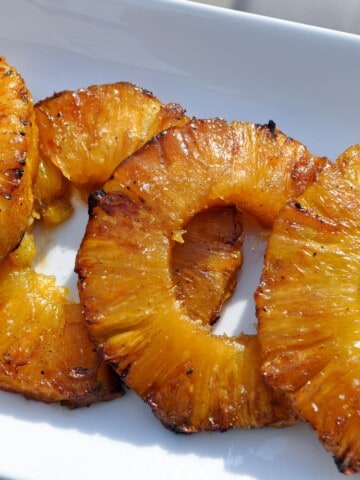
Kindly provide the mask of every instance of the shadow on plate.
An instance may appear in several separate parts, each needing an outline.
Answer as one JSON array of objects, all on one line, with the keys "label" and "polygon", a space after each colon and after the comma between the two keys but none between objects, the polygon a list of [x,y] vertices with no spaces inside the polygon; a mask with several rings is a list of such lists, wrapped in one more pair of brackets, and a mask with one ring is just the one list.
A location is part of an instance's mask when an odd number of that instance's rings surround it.
[{"label": "shadow on plate", "polygon": [[305,423],[285,429],[234,430],[222,433],[176,434],[164,428],[151,413],[150,408],[132,392],[128,392],[124,397],[110,402],[92,405],[91,407],[72,410],[56,405],[49,405],[26,399],[19,395],[0,392],[0,424],[2,416],[30,423],[32,429],[41,431],[44,424],[62,432],[74,430],[86,436],[100,436],[119,443],[119,452],[124,443],[141,448],[157,446],[168,455],[183,457],[191,454],[203,462],[207,459],[221,459],[224,470],[235,474],[248,475],[259,480],[267,480],[271,470],[271,478],[290,478],[294,480],[302,480],[306,478],[323,478],[335,480],[343,477],[338,473],[330,457],[321,447],[316,437]]}]

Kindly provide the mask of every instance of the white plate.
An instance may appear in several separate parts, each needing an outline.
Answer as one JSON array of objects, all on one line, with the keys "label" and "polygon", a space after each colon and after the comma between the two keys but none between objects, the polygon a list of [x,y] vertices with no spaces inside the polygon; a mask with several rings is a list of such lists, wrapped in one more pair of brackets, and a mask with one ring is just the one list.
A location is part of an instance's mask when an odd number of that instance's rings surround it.
[{"label": "white plate", "polygon": [[[59,90],[118,80],[135,82],[150,90],[163,101],[176,101],[186,107],[189,115],[204,117],[218,116],[261,123],[274,119],[283,131],[305,143],[315,154],[326,155],[333,159],[349,145],[360,141],[360,39],[356,37],[182,1],[116,0],[66,0],[1,0],[0,52],[20,70],[37,100]],[[123,476],[162,480],[183,479],[306,479],[311,478],[331,480],[343,477],[337,472],[330,455],[324,452],[313,432],[305,425],[279,430],[269,429],[183,436],[166,431],[155,419],[145,404],[132,394],[113,402],[75,411],[26,400],[17,395],[0,393],[0,476],[7,478],[43,480],[117,478]],[[74,284],[73,261],[86,219],[84,209],[80,208],[76,217],[61,230],[51,233],[46,242],[49,261],[42,263],[43,269],[57,274],[60,283]],[[255,320],[252,293],[257,284],[263,248],[253,237],[249,237],[241,289],[223,315],[231,320],[241,309],[247,316],[242,325],[248,330]]]}]

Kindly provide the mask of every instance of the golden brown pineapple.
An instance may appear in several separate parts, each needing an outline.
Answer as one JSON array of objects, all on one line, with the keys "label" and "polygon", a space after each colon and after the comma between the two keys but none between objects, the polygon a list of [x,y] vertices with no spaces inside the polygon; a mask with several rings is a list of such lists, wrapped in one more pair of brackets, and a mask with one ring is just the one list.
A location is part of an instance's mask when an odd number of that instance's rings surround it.
[{"label": "golden brown pineapple", "polygon": [[360,470],[360,331],[359,327],[360,311],[360,146],[355,146],[346,151],[335,164],[327,167],[316,182],[295,200],[288,203],[275,222],[268,245],[263,273],[256,297],[259,322],[259,336],[264,357],[263,373],[267,381],[272,387],[285,393],[300,416],[313,426],[326,449],[331,452],[340,471],[346,473]]},{"label": "golden brown pineapple", "polygon": [[103,188],[91,196],[89,202],[90,219],[78,254],[76,268],[79,275],[79,293],[90,331],[108,361],[114,366],[125,382],[147,401],[159,419],[168,427],[178,431],[223,430],[233,427],[257,427],[269,424],[282,425],[294,422],[294,414],[278,400],[261,380],[259,348],[256,336],[242,335],[236,338],[212,335],[210,327],[191,318],[183,304],[178,299],[172,269],[172,250],[189,221],[199,212],[217,206],[234,205],[254,215],[265,224],[271,225],[275,216],[287,200],[300,192],[316,178],[327,160],[312,157],[303,145],[283,135],[272,123],[262,126],[243,123],[228,124],[224,121],[216,119],[207,121],[194,121],[182,127],[169,129],[121,164]]},{"label": "golden brown pineapple", "polygon": [[234,207],[217,207],[200,212],[191,219],[184,232],[180,237],[181,241],[174,242],[171,261],[173,280],[176,286],[178,298],[183,301],[189,316],[195,320],[200,320],[205,324],[213,324],[219,316],[223,304],[231,295],[235,288],[237,280],[237,274],[242,264],[242,256],[241,249],[243,242],[241,215]]},{"label": "golden brown pineapple", "polygon": [[34,206],[37,216],[43,220],[45,224],[54,225],[58,224],[69,218],[73,212],[73,208],[71,202],[71,183],[63,175],[59,168],[54,165],[49,159],[40,159],[37,176],[33,188],[35,202]]},{"label": "golden brown pineapple", "polygon": [[31,95],[22,78],[14,67],[8,65],[4,57],[0,57],[0,261],[1,263],[7,254],[18,245],[30,221],[33,206],[32,185],[33,179],[36,173],[38,160],[37,149],[37,131],[34,120],[34,109]]},{"label": "golden brown pineapple", "polygon": [[153,137],[172,125],[180,125],[187,121],[182,108],[176,104],[163,105],[149,92],[129,83],[118,83],[93,86],[75,91],[64,91],[42,101],[36,105],[36,119],[39,129],[39,151],[41,159],[53,162],[76,187],[89,191],[99,187],[105,182],[119,163]]},{"label": "golden brown pineapple", "polygon": [[21,393],[28,397],[47,402],[60,402],[72,407],[88,405],[96,401],[111,399],[123,393],[121,383],[110,368],[102,362],[94,344],[90,339],[79,305],[69,303],[66,287],[56,287],[54,277],[36,273],[31,267],[35,253],[35,246],[31,234],[26,234],[19,248],[10,254],[3,264],[0,273],[0,389]]}]

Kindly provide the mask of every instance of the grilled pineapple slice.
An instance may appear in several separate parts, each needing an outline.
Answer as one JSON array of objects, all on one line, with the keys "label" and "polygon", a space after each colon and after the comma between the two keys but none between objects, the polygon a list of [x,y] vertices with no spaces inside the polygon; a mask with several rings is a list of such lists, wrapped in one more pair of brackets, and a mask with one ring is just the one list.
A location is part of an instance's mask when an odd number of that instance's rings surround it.
[{"label": "grilled pineapple slice", "polygon": [[42,101],[35,106],[36,119],[39,129],[39,152],[41,160],[53,162],[61,171],[77,188],[90,191],[99,187],[105,182],[119,163],[153,137],[172,125],[180,125],[187,121],[183,108],[176,104],[163,105],[149,92],[129,83],[118,83],[93,86],[75,91],[64,91]]},{"label": "grilled pineapple slice", "polygon": [[286,394],[297,412],[313,426],[326,449],[331,452],[341,472],[348,473],[360,470],[360,349],[360,289],[360,146],[355,146],[346,151],[335,164],[328,167],[314,185],[310,187],[297,199],[288,203],[275,222],[269,241],[262,278],[256,297],[259,322],[259,336],[264,356],[263,372],[268,383]]},{"label": "grilled pineapple slice", "polygon": [[15,68],[9,65],[4,57],[0,57],[0,262],[2,262],[7,254],[18,245],[30,221],[33,207],[32,182],[36,172],[38,160],[37,149],[37,130],[34,120],[34,109],[31,95],[22,78]]},{"label": "grilled pineapple slice", "polygon": [[192,319],[178,298],[172,271],[171,260],[174,243],[179,240],[186,225],[196,213],[215,206],[234,205],[251,213],[265,224],[271,225],[275,215],[288,199],[311,183],[326,163],[325,159],[313,158],[304,146],[282,134],[273,123],[263,126],[241,123],[228,124],[224,121],[217,119],[205,121],[195,120],[182,127],[172,128],[121,163],[103,189],[93,194],[89,201],[90,218],[77,258],[76,267],[79,277],[79,293],[91,334],[107,359],[129,386],[148,402],[156,416],[168,427],[177,431],[223,430],[233,427],[258,427],[269,424],[282,425],[294,422],[294,414],[274,396],[272,392],[261,380],[259,348],[256,336],[242,335],[236,338],[212,335],[210,327]]},{"label": "grilled pineapple slice", "polygon": [[67,288],[56,286],[54,277],[36,273],[31,267],[36,250],[32,235],[26,234],[19,248],[10,254],[4,262],[0,271],[0,389],[21,393],[28,397],[47,402],[59,402],[72,407],[85,406],[97,401],[109,400],[124,393],[119,379],[110,368],[102,362],[94,344],[90,339],[79,305],[69,303]]}]

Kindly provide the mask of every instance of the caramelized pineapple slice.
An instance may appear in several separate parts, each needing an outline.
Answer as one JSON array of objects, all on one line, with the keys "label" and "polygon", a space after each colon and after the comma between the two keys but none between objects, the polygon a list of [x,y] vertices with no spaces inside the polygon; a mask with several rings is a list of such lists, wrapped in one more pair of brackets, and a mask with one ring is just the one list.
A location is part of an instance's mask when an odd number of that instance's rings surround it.
[{"label": "caramelized pineapple slice", "polygon": [[360,471],[360,326],[360,146],[354,146],[344,153],[337,162],[324,170],[318,181],[295,200],[288,203],[275,222],[266,253],[264,269],[256,297],[259,325],[259,336],[264,357],[263,373],[267,381],[272,387],[285,393],[298,413],[312,425],[326,449],[331,452],[340,471],[346,473]]},{"label": "caramelized pineapple slice", "polygon": [[31,219],[33,205],[32,184],[37,168],[38,159],[37,150],[37,131],[34,120],[34,109],[31,95],[22,78],[14,67],[9,66],[4,57],[0,57],[0,262],[2,262],[7,254],[18,245]]},{"label": "caramelized pineapple slice", "polygon": [[237,282],[237,274],[242,264],[242,256],[241,249],[243,242],[241,215],[234,207],[216,207],[199,213],[192,218],[178,241],[173,245],[171,262],[173,281],[176,286],[178,298],[183,301],[189,317],[195,320],[200,320],[205,324],[213,324],[218,318],[224,302],[231,297]]},{"label": "caramelized pineapple slice", "polygon": [[91,334],[107,359],[128,385],[147,401],[159,419],[168,427],[177,431],[223,430],[233,427],[254,427],[289,424],[294,421],[293,412],[275,397],[270,389],[261,381],[258,337],[243,335],[237,338],[212,335],[209,326],[192,319],[178,297],[171,266],[172,250],[191,218],[198,212],[217,206],[234,205],[254,215],[265,224],[271,225],[275,216],[287,200],[300,192],[316,178],[327,160],[312,157],[303,145],[283,135],[272,123],[262,126],[240,123],[228,124],[221,119],[205,121],[194,120],[185,126],[170,129],[120,164],[104,188],[91,196],[89,202],[90,219],[77,258],[76,269],[79,276],[79,293]]},{"label": "caramelized pineapple slice", "polygon": [[88,333],[79,305],[69,303],[66,287],[56,287],[54,277],[36,273],[31,267],[35,253],[35,245],[31,234],[26,234],[19,248],[10,254],[3,264],[0,273],[0,389],[21,393],[28,397],[47,402],[58,402],[74,407],[88,405],[97,401],[109,400],[123,393],[121,382],[111,369],[102,361]]},{"label": "caramelized pineapple slice", "polygon": [[69,180],[78,188],[88,191],[98,188],[105,182],[119,163],[153,137],[172,125],[181,125],[187,121],[183,108],[176,104],[163,105],[149,92],[126,82],[93,86],[75,91],[64,91],[42,101],[36,105],[36,119],[39,129],[39,151],[41,160],[53,162]]}]

